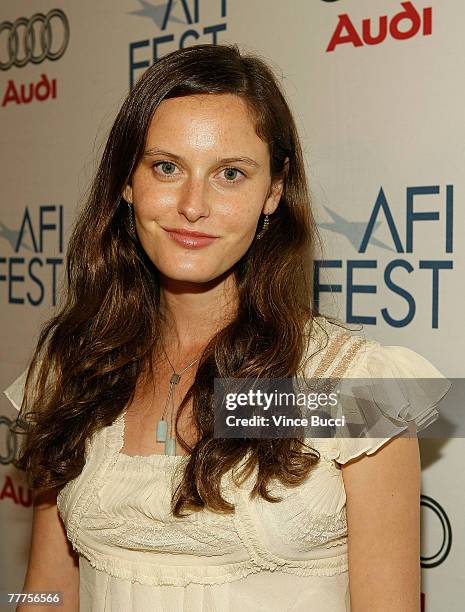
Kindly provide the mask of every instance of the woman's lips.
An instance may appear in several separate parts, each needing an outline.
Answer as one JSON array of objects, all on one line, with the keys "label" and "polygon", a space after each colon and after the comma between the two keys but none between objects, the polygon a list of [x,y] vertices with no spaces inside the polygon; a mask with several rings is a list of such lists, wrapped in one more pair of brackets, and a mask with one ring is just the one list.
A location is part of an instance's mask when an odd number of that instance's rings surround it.
[{"label": "woman's lips", "polygon": [[210,236],[197,236],[166,230],[168,234],[172,240],[184,247],[189,248],[202,248],[209,245],[216,240],[216,237]]}]

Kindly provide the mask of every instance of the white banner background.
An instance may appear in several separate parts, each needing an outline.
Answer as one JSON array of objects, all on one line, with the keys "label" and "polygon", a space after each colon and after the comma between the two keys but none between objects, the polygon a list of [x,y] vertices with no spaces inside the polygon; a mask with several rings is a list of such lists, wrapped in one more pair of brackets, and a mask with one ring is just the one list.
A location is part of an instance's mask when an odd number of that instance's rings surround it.
[{"label": "white banner background", "polygon": [[[61,59],[0,70],[2,203],[0,225],[0,295],[2,363],[0,382],[2,390],[25,368],[42,323],[54,312],[54,278],[59,285],[66,242],[77,206],[82,201],[109,128],[133,78],[142,74],[129,63],[151,64],[154,46],[159,57],[179,47],[184,34],[184,45],[207,42],[238,42],[243,50],[256,51],[272,64],[281,78],[297,120],[306,157],[310,188],[325,247],[324,259],[334,261],[337,267],[321,270],[321,282],[339,284],[341,292],[321,295],[323,309],[348,320],[347,297],[354,315],[377,318],[363,328],[364,333],[387,344],[407,345],[431,360],[447,377],[463,377],[464,367],[459,349],[465,338],[462,320],[464,247],[459,230],[464,224],[463,172],[465,132],[463,109],[465,86],[463,25],[465,8],[460,0],[417,0],[407,4],[420,18],[419,31],[405,40],[389,33],[378,45],[339,43],[332,52],[326,50],[340,20],[352,23],[357,35],[362,36],[362,20],[370,20],[372,36],[378,32],[380,15],[389,23],[406,8],[395,0],[295,0],[287,3],[276,0],[199,0],[174,3],[166,28],[161,29],[168,2],[139,0],[62,2],[3,0],[0,23],[60,8],[69,22],[70,41]],[[423,490],[425,497],[422,516],[422,556],[438,558],[422,571],[424,601],[427,612],[460,611],[465,551],[462,511],[465,499],[460,483],[463,440],[435,441],[422,440]],[[8,433],[8,423],[16,414],[3,395],[0,399],[0,520],[2,527],[2,553],[0,557],[0,590],[21,591],[28,552],[31,510],[30,495],[20,474],[10,466],[15,443]],[[400,249],[382,209],[364,253],[359,247],[382,188],[401,244]],[[414,212],[438,212],[440,217],[412,223],[413,252],[407,252],[407,189],[420,187],[427,193],[413,196]],[[375,293],[348,292],[348,260],[355,262],[352,284],[375,286]],[[405,319],[414,302],[416,311],[408,324],[396,328],[382,317],[382,308],[395,320]],[[391,281],[409,293],[401,295],[386,284],[385,271],[396,260],[400,260],[390,274]],[[8,59],[7,30],[0,32],[0,63]],[[450,267],[439,270],[436,295],[433,286],[432,261]],[[423,9],[431,8],[431,34],[424,34],[428,29]],[[444,536],[450,544],[449,554],[438,555]],[[413,24],[405,19],[393,33],[405,31]],[[55,18],[53,36],[59,38],[63,31]],[[445,515],[450,523],[444,534],[439,517]],[[33,97],[27,104],[21,99],[32,91]],[[184,7],[189,8],[193,23],[189,23]],[[173,39],[162,43],[158,38],[169,35]],[[54,88],[47,92],[45,78]]]}]

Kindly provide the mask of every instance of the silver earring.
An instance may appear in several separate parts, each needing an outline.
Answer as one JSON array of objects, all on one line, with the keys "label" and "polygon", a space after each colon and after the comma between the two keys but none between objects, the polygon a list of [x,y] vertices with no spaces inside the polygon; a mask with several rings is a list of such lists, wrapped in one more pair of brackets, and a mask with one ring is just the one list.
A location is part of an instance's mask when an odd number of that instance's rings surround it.
[{"label": "silver earring", "polygon": [[269,223],[269,215],[267,214],[266,213],[265,217],[261,231],[258,233],[256,237],[258,240],[262,238],[266,231],[268,227]]},{"label": "silver earring", "polygon": [[129,221],[131,231],[135,236],[136,230],[135,232],[134,213],[133,208],[131,203],[129,201],[127,204],[128,207]]}]

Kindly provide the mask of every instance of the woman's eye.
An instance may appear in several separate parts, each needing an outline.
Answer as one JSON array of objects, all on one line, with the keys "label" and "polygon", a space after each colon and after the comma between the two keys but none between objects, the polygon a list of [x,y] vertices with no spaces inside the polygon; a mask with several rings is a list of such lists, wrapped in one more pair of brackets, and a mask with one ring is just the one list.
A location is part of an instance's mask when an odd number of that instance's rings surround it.
[{"label": "woman's eye", "polygon": [[228,182],[239,182],[235,180],[233,180],[237,177],[237,173],[241,174],[242,176],[246,176],[243,172],[236,168],[232,167],[228,167],[223,170],[224,173],[225,171],[225,176]]},{"label": "woman's eye", "polygon": [[173,174],[173,172],[176,167],[174,163],[169,161],[161,161],[154,164],[154,167],[158,168],[159,166],[164,167],[162,174],[171,175]]}]

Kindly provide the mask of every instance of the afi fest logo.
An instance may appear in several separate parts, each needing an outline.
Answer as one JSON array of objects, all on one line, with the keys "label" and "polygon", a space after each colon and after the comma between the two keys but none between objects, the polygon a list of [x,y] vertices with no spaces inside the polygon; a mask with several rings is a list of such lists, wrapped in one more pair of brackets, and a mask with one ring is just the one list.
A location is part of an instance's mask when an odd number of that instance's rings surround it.
[{"label": "afi fest logo", "polygon": [[[32,212],[26,206],[19,221],[19,229],[13,229],[0,221],[0,237],[2,241],[2,247],[0,261],[0,286],[2,301],[9,304],[39,306],[45,303],[55,306],[56,302],[59,269],[63,262],[63,205],[41,205]],[[6,252],[5,245],[9,251],[8,256],[3,256]]]},{"label": "afi fest logo", "polygon": [[[40,65],[47,61],[53,62],[59,60],[64,54],[69,44],[70,34],[69,22],[65,13],[60,9],[52,9],[47,14],[37,13],[28,18],[20,17],[13,21],[4,21],[0,23],[0,70],[7,71],[13,68],[22,68],[28,65]],[[2,96],[2,107],[12,104],[21,105],[53,99],[57,97],[57,84],[56,79],[51,79],[43,72],[38,79],[27,83],[18,83],[14,79],[10,79]]]},{"label": "afi fest logo", "polygon": [[[324,206],[333,221],[318,224],[321,228],[344,236],[359,254],[365,254],[369,246],[374,247],[381,255],[380,259],[370,258],[319,260],[314,261],[314,283],[315,299],[318,304],[321,292],[343,293],[343,284],[320,284],[321,268],[345,270],[346,322],[376,326],[378,317],[371,313],[355,313],[354,303],[359,294],[381,294],[382,298],[390,293],[394,294],[396,311],[399,307],[407,314],[399,319],[386,305],[381,310],[381,316],[388,325],[399,328],[409,325],[415,317],[418,305],[423,313],[427,309],[431,314],[431,327],[437,329],[439,325],[439,302],[441,281],[445,272],[453,269],[453,260],[449,257],[453,252],[453,215],[454,185],[406,187],[405,213],[396,219],[381,186],[368,221],[352,221]],[[421,258],[416,261],[409,255],[415,253],[414,247],[424,247],[425,243],[417,234],[423,230],[434,234],[433,242],[428,241],[428,259]],[[421,286],[431,293],[427,300],[416,299],[411,291],[412,279],[420,274]],[[433,197],[433,210],[419,211],[418,206],[425,196]],[[388,291],[381,292],[378,286],[372,283],[362,285],[361,280],[368,277],[381,279],[382,287]],[[382,238],[374,234],[383,223],[385,231]],[[400,220],[405,222],[405,231],[399,230]]]},{"label": "afi fest logo", "polygon": [[382,15],[377,18],[369,18],[363,19],[361,25],[353,22],[347,13],[338,15],[338,22],[325,52],[332,52],[340,45],[349,44],[355,47],[362,47],[366,45],[379,45],[389,37],[395,40],[406,40],[419,34],[425,36],[432,35],[432,7],[428,7],[419,12],[412,1],[401,2],[402,10],[391,17],[387,15]]},{"label": "afi fest logo", "polygon": [[[184,0],[176,1],[170,0],[156,4],[143,0],[137,0],[141,8],[128,13],[133,16],[145,18],[151,21],[162,34],[149,38],[140,39],[129,44],[129,83],[132,88],[140,71],[146,69],[166,53],[192,45],[204,43],[218,44],[219,40],[218,34],[227,30],[226,18],[227,14],[227,0]],[[209,16],[213,14],[216,22],[207,24],[204,13],[208,12]]]}]

